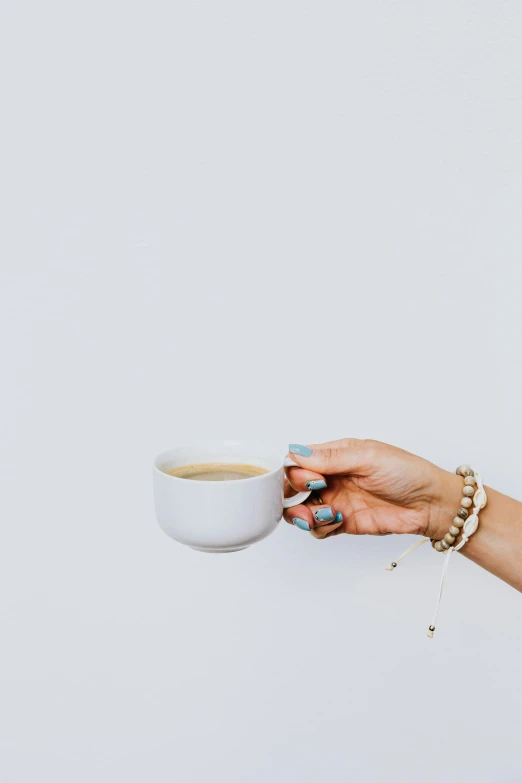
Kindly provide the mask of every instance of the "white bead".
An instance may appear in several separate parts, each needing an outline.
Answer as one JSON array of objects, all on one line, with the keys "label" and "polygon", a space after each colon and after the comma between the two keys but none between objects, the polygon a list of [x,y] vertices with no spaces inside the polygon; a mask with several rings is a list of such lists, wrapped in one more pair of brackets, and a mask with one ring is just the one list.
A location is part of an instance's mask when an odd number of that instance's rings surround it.
[{"label": "white bead", "polygon": [[464,465],[459,466],[456,471],[457,475],[465,476],[466,473],[471,470],[470,466],[466,464],[462,464]]},{"label": "white bead", "polygon": [[460,505],[464,508],[469,508],[472,506],[472,502],[471,498],[467,497],[462,497]]},{"label": "white bead", "polygon": [[476,484],[476,480],[474,476],[466,476],[464,479],[464,485],[469,486],[473,486]]},{"label": "white bead", "polygon": [[461,528],[464,524],[464,522],[465,520],[458,516],[455,516],[453,520],[453,525],[458,528]]},{"label": "white bead", "polygon": [[457,536],[460,534],[460,529],[456,525],[452,525],[449,529],[449,533],[454,536],[456,537]]},{"label": "white bead", "polygon": [[475,514],[471,514],[466,521],[464,525],[464,532],[465,536],[470,537],[476,531],[478,526],[479,520],[478,516]]},{"label": "white bead", "polygon": [[464,486],[463,489],[463,495],[469,497],[473,497],[475,493],[475,489],[471,486]]}]

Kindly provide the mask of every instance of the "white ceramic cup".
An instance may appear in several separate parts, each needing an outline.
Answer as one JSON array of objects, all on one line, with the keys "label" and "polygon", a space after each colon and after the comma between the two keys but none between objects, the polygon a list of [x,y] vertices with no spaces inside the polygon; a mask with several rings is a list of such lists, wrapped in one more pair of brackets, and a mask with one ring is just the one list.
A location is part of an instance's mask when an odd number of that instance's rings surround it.
[{"label": "white ceramic cup", "polygon": [[[284,499],[284,467],[297,465],[291,459],[284,459],[260,444],[232,441],[222,441],[171,448],[159,454],[154,461],[153,480],[156,517],[164,532],[177,541],[198,550],[208,552],[230,552],[243,549],[271,534],[278,526],[284,509],[304,502],[311,492],[302,492]],[[187,479],[169,475],[168,470],[185,465],[210,462],[249,464],[265,468],[268,472],[261,475],[239,480],[211,481]]]}]

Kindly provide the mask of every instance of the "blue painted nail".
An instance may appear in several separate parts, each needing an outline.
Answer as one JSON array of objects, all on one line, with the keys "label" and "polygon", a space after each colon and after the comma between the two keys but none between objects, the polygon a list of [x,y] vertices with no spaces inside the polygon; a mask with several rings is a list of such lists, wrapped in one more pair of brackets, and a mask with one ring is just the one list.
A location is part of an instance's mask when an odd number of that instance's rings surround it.
[{"label": "blue painted nail", "polygon": [[318,490],[323,489],[327,487],[327,482],[322,479],[320,480],[314,480],[307,482],[305,486],[309,490]]},{"label": "blue painted nail", "polygon": [[323,508],[314,512],[314,517],[317,522],[325,522],[333,520],[335,516],[331,508]]},{"label": "blue painted nail", "polygon": [[311,449],[305,445],[297,444],[289,444],[289,452],[300,455],[306,457],[310,456],[312,453],[312,449]]},{"label": "blue painted nail", "polygon": [[335,522],[338,523],[343,521],[343,516],[341,512],[337,512],[335,518]]},{"label": "blue painted nail", "polygon": [[294,526],[295,526],[302,530],[310,532],[310,527],[307,521],[301,518],[297,517],[296,517],[292,519]]}]

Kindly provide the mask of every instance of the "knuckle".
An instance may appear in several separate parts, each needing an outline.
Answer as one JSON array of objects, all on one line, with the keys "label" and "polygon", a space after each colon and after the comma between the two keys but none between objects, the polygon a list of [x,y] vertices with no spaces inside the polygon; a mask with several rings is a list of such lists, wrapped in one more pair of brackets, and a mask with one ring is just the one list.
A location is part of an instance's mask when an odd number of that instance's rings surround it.
[{"label": "knuckle", "polygon": [[381,444],[377,441],[373,440],[364,440],[365,448],[365,452],[367,456],[367,460],[369,464],[375,464],[378,458]]},{"label": "knuckle", "polygon": [[342,445],[343,449],[352,449],[357,448],[360,444],[360,440],[356,438],[343,438],[342,441]]},{"label": "knuckle", "polygon": [[322,458],[323,462],[330,464],[331,463],[335,463],[338,459],[342,451],[342,450],[338,448],[327,447],[322,450]]}]

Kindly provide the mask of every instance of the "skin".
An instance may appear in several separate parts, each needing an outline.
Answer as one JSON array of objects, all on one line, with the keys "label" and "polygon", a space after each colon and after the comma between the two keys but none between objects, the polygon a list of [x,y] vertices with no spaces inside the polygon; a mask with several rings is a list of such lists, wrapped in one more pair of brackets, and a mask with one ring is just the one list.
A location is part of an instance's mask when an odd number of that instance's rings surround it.
[{"label": "skin", "polygon": [[[395,447],[377,441],[348,439],[312,445],[312,456],[304,457],[293,453],[289,455],[300,467],[287,469],[288,494],[306,489],[306,482],[323,478],[328,483],[326,488],[312,494],[306,503],[286,510],[284,519],[291,524],[295,516],[307,521],[315,538],[322,539],[344,533],[356,535],[415,534],[439,540],[446,534],[459,507],[462,495],[463,479],[417,456]],[[522,503],[487,487],[488,503],[480,512],[478,529],[461,550],[462,554],[522,592]],[[344,516],[340,523],[322,523],[315,520],[312,512],[328,507]]]}]

